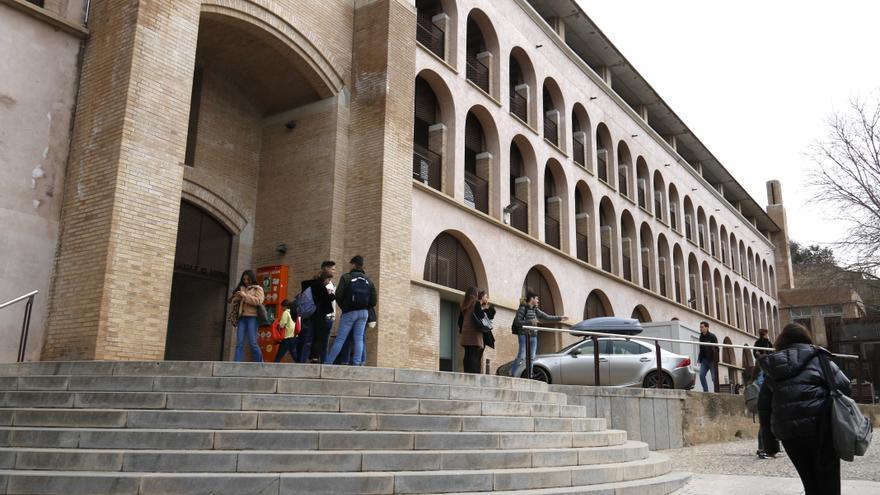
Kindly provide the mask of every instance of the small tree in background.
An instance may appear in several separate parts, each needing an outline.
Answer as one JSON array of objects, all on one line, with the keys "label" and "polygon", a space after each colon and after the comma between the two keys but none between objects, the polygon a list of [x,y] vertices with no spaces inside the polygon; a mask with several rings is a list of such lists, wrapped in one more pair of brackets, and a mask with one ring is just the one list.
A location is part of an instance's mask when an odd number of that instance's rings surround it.
[{"label": "small tree in background", "polygon": [[833,252],[830,248],[813,245],[806,246],[802,245],[796,241],[790,241],[789,245],[792,264],[799,265],[809,264],[813,265],[822,264],[836,264]]},{"label": "small tree in background", "polygon": [[[810,176],[811,185],[816,188],[815,199],[828,207],[832,216],[848,225],[845,238],[835,244],[835,248],[845,256],[847,269],[873,275],[880,266],[880,103],[875,96],[868,100],[860,99],[852,100],[846,111],[833,114],[828,120],[828,137],[814,144],[812,156],[817,166]],[[806,253],[823,257],[824,253],[819,251]]]}]

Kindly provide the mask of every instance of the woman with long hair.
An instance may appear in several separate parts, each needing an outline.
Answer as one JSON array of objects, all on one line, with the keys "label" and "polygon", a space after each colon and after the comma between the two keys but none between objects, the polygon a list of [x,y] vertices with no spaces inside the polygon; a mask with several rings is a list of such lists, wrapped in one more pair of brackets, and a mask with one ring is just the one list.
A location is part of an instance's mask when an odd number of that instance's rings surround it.
[{"label": "woman with long hair", "polygon": [[[814,345],[808,329],[797,323],[787,324],[774,343],[776,351],[760,358],[759,363],[765,375],[765,381],[760,393],[758,406],[763,444],[768,455],[777,454],[774,438],[781,440],[802,481],[806,495],[840,495],[840,461],[834,449],[831,438],[829,380],[838,391],[851,395],[850,381],[832,360],[829,351]],[[828,361],[828,368],[832,376],[826,379],[822,363],[823,359]]]},{"label": "woman with long hair", "polygon": [[466,291],[462,302],[460,306],[461,312],[459,316],[460,344],[464,349],[463,367],[465,373],[480,373],[480,365],[484,348],[483,330],[480,323],[485,318],[485,313],[479,301],[479,289],[475,287],[469,287]]},{"label": "woman with long hair", "polygon": [[252,270],[245,270],[240,277],[240,281],[229,300],[233,307],[233,315],[237,315],[236,328],[236,347],[234,361],[243,361],[245,340],[247,340],[253,361],[263,362],[261,350],[257,342],[257,324],[258,306],[264,303],[264,292],[261,286],[257,284],[257,280]]}]

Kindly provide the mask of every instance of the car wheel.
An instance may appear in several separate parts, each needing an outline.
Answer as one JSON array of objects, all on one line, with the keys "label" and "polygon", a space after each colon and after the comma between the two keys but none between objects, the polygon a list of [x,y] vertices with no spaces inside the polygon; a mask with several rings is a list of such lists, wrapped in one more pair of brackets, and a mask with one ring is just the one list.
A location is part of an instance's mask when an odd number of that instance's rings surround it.
[{"label": "car wheel", "polygon": [[661,386],[657,387],[658,377],[658,371],[653,371],[645,377],[643,384],[644,388],[659,388],[670,389],[674,388],[672,379],[664,373],[660,376],[660,385]]},{"label": "car wheel", "polygon": [[[548,372],[542,368],[538,367],[533,367],[532,374],[532,379],[550,384],[551,380]],[[522,378],[527,378],[527,371],[523,371]]]}]

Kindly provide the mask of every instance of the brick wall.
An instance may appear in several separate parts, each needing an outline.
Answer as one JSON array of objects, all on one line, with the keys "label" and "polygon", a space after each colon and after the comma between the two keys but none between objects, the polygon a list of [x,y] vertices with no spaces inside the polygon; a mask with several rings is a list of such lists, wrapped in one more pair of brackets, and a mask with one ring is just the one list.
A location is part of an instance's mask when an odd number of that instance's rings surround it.
[{"label": "brick wall", "polygon": [[378,332],[369,334],[367,342],[369,363],[384,366],[394,366],[407,359],[410,344],[407,340],[410,293],[409,289],[411,184],[410,172],[412,125],[411,115],[414,87],[415,13],[411,6],[398,0],[379,0],[374,2],[361,1],[355,2],[353,73],[350,136],[351,153],[348,181],[345,251],[365,256],[367,272],[374,278],[379,290]]},{"label": "brick wall", "polygon": [[92,34],[85,51],[68,174],[66,183],[44,359],[94,358],[99,359],[161,358],[163,354],[182,175],[182,168],[199,11],[198,2],[158,0],[137,2],[108,0],[92,3]]}]

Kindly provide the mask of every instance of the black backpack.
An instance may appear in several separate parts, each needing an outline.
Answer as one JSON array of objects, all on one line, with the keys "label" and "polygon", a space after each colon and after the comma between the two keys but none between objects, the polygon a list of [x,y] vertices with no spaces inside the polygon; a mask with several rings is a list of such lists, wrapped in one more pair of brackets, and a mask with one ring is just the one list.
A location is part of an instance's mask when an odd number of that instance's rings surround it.
[{"label": "black backpack", "polygon": [[347,287],[345,296],[347,309],[352,310],[363,310],[371,308],[371,283],[367,277],[363,275],[358,275],[351,278]]}]

